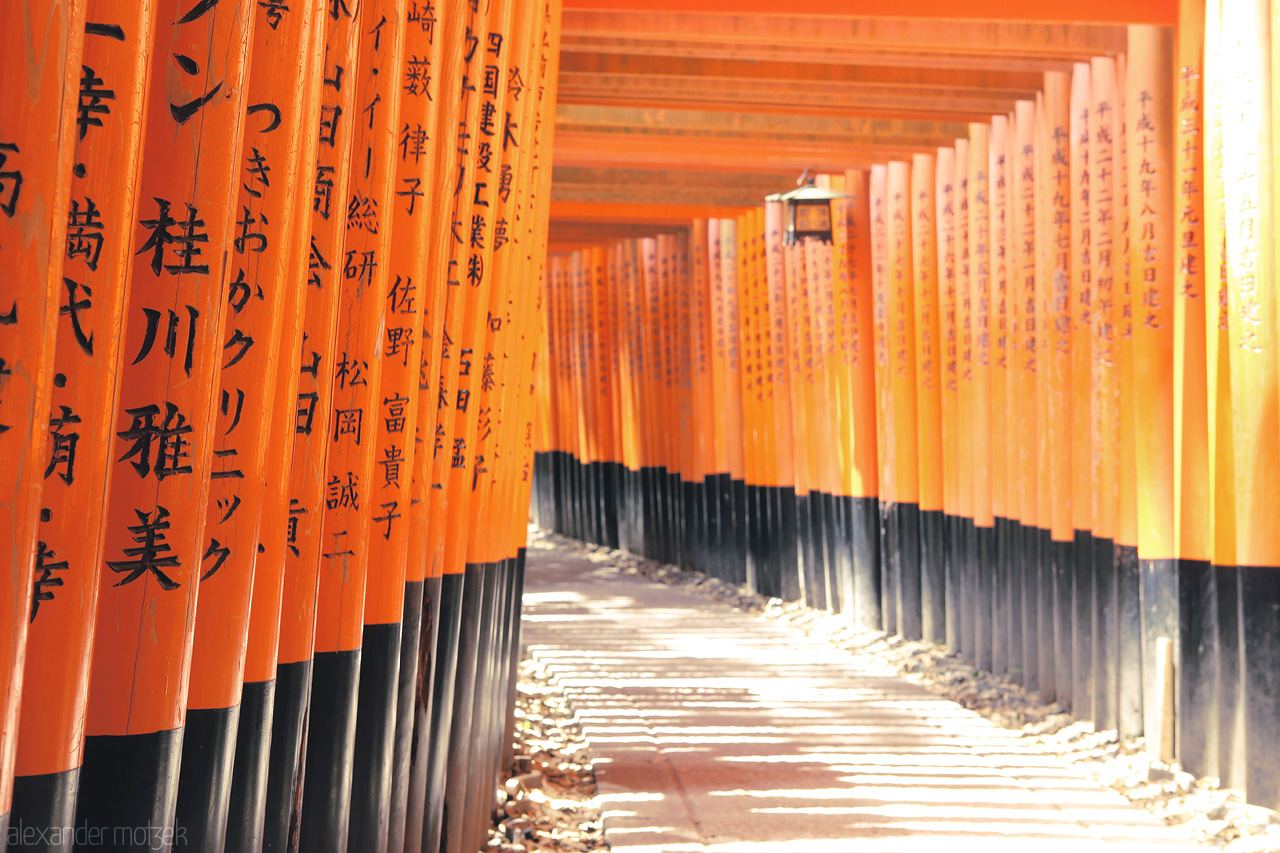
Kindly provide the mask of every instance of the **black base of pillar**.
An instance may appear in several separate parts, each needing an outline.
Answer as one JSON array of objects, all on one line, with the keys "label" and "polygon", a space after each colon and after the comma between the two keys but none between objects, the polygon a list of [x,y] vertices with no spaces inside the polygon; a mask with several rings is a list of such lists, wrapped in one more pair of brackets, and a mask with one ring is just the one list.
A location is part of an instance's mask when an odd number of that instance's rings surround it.
[{"label": "black base of pillar", "polygon": [[1117,693],[1117,727],[1121,738],[1139,737],[1143,734],[1143,671],[1141,627],[1140,572],[1136,546],[1117,545],[1115,549],[1118,640]]},{"label": "black base of pillar", "polygon": [[[73,849],[76,803],[81,768],[75,768],[64,772],[14,777],[12,808],[6,817],[5,832],[0,838],[8,838],[9,842],[8,850],[37,851],[41,853],[70,853]],[[13,828],[13,836],[9,839],[9,827]]]},{"label": "black base of pillar", "polygon": [[113,853],[141,853],[165,848],[156,842],[168,837],[170,846],[179,842],[174,824],[183,736],[183,728],[152,733],[120,736],[90,736],[86,738],[75,822],[76,831],[93,844],[78,845]]},{"label": "black base of pillar", "polygon": [[1023,675],[1022,682],[1029,691],[1040,692],[1040,614],[1039,529],[1032,525],[1020,524],[1015,532],[1015,561],[1020,566],[1021,585],[1022,651],[1021,655]]},{"label": "black base of pillar", "polygon": [[1093,644],[1096,631],[1094,616],[1096,609],[1096,591],[1093,537],[1089,531],[1075,530],[1072,550],[1074,579],[1073,600],[1073,616],[1072,707],[1076,718],[1082,720],[1094,720],[1094,704],[1095,678]]},{"label": "black base of pillar", "polygon": [[1248,760],[1245,788],[1247,801],[1273,809],[1280,808],[1280,762],[1276,758],[1280,753],[1280,567],[1240,567],[1245,711],[1245,738]]},{"label": "black base of pillar", "polygon": [[258,853],[262,848],[270,749],[270,740],[276,682],[270,681],[244,683],[233,765],[233,773],[227,822],[228,828],[225,850],[229,853]]},{"label": "black base of pillar", "polygon": [[1183,769],[1198,777],[1218,776],[1218,725],[1216,704],[1218,645],[1216,581],[1212,566],[1205,560],[1179,560],[1177,567],[1180,639],[1175,752]]},{"label": "black base of pillar", "polygon": [[877,498],[868,497],[852,498],[850,506],[852,545],[853,601],[852,611],[854,624],[874,630],[881,629],[881,568],[879,542],[879,510]]},{"label": "black base of pillar", "polygon": [[1095,578],[1095,610],[1094,615],[1095,637],[1093,652],[1094,686],[1094,704],[1093,717],[1097,730],[1113,730],[1118,728],[1118,691],[1119,637],[1115,547],[1112,540],[1094,537],[1093,542]]},{"label": "black base of pillar", "polygon": [[908,640],[920,640],[923,636],[922,616],[921,515],[918,503],[895,503],[895,512],[897,519],[897,555],[895,567],[898,601],[898,633]]}]

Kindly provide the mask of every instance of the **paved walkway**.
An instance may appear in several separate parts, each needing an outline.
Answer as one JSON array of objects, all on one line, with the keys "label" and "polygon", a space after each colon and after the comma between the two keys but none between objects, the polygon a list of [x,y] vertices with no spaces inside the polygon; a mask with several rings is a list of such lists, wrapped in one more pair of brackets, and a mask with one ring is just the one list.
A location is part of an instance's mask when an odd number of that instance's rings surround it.
[{"label": "paved walkway", "polygon": [[774,622],[594,563],[550,551],[529,549],[524,642],[559,677],[577,708],[597,764],[607,835],[616,853],[945,853],[974,850],[984,853],[1109,853],[1198,849],[1113,792],[1101,788],[1059,759],[1036,749],[1019,737],[856,656]]}]

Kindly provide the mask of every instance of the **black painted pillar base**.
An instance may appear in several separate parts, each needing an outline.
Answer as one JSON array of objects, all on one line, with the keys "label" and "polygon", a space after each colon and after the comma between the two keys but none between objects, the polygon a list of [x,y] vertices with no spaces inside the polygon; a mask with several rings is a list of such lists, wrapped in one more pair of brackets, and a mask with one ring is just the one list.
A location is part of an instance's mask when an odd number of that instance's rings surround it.
[{"label": "black painted pillar base", "polygon": [[393,750],[399,699],[399,676],[401,633],[401,623],[367,624],[363,628],[358,700],[356,719],[352,790],[348,844],[348,853],[383,853],[386,848],[390,817]]},{"label": "black painted pillar base", "polygon": [[70,853],[73,849],[76,803],[81,768],[74,768],[63,772],[15,777],[11,811],[3,816],[4,822],[2,839],[8,838],[8,827],[13,826],[16,845],[10,844],[8,850],[37,851],[44,853]]},{"label": "black painted pillar base", "polygon": [[953,653],[959,653],[961,643],[960,634],[963,615],[963,604],[961,598],[962,587],[960,576],[960,518],[952,514],[944,514],[943,520],[944,530],[944,588],[945,592],[944,605],[945,645]]},{"label": "black painted pillar base", "polygon": [[917,503],[897,503],[894,508],[897,519],[897,561],[895,566],[898,602],[898,633],[908,640],[918,640],[923,637],[922,614],[921,521],[920,509]]},{"label": "black painted pillar base", "polygon": [[750,527],[749,522],[747,494],[747,484],[742,480],[730,479],[730,487],[734,521],[737,533],[732,542],[732,559],[728,566],[724,580],[735,587],[747,582],[747,545]]},{"label": "black painted pillar base", "polygon": [[856,617],[856,594],[854,588],[854,575],[853,566],[855,545],[853,536],[852,521],[854,498],[844,495],[832,496],[830,504],[831,522],[831,536],[830,541],[831,565],[838,604],[838,612],[847,617]]},{"label": "black painted pillar base", "polygon": [[229,708],[211,709],[188,709],[183,743],[178,796],[175,818],[175,839],[180,836],[184,839],[182,847],[202,853],[222,853],[225,847],[232,772],[240,709],[237,705]]},{"label": "black painted pillar base", "polygon": [[305,770],[306,737],[313,668],[312,660],[277,664],[268,768],[265,817],[263,827],[263,851],[286,851],[296,848],[301,817],[300,813]]},{"label": "black painted pillar base", "polygon": [[440,850],[450,853],[463,853],[468,826],[466,818],[468,763],[471,741],[473,703],[475,694],[477,658],[480,640],[482,610],[484,602],[484,565],[468,562],[465,567],[456,671],[452,707],[452,728],[448,744],[446,762],[447,782],[444,787],[444,809],[441,821],[442,834]]},{"label": "black painted pillar base", "polygon": [[1094,711],[1095,678],[1093,645],[1096,632],[1094,617],[1096,610],[1096,590],[1093,536],[1088,530],[1075,530],[1072,551],[1074,579],[1073,596],[1073,613],[1072,706],[1075,717],[1081,720],[1095,720]]},{"label": "black painted pillar base", "polygon": [[1248,760],[1245,788],[1247,801],[1273,809],[1280,808],[1280,711],[1280,567],[1240,567],[1243,652],[1244,666],[1245,732]]},{"label": "black painted pillar base", "polygon": [[781,571],[782,563],[781,553],[783,536],[781,518],[782,499],[780,487],[768,486],[761,489],[761,520],[762,530],[760,560],[760,570],[756,579],[756,592],[767,597],[781,597],[782,577]]},{"label": "black painted pillar base", "polygon": [[1095,593],[1093,668],[1094,672],[1093,717],[1096,730],[1114,730],[1118,728],[1118,690],[1119,638],[1115,548],[1113,540],[1093,537]]},{"label": "black painted pillar base", "polygon": [[[1148,739],[1148,750],[1157,755],[1159,745],[1153,741],[1160,729],[1161,699],[1157,691],[1159,675],[1157,664],[1157,644],[1162,637],[1171,641],[1175,679],[1182,670],[1177,656],[1181,645],[1179,625],[1179,580],[1177,576],[1178,561],[1171,559],[1144,559],[1140,557],[1139,564],[1142,647],[1144,730]],[[1175,699],[1174,718],[1180,716]]]},{"label": "black painted pillar base", "polygon": [[1178,560],[1177,570],[1180,637],[1175,752],[1183,769],[1198,777],[1218,776],[1218,739],[1219,729],[1216,704],[1218,645],[1216,578],[1208,560]]},{"label": "black painted pillar base", "polygon": [[984,600],[982,593],[981,579],[983,570],[979,560],[979,529],[974,520],[966,517],[962,519],[962,535],[963,549],[962,558],[965,611],[965,659],[978,667],[981,656],[982,640],[986,629],[981,624]]},{"label": "black painted pillar base", "polygon": [[995,619],[996,568],[995,527],[979,526],[975,524],[974,531],[976,544],[974,561],[976,580],[976,599],[975,625],[976,665],[981,669],[992,670],[994,645],[996,640]]},{"label": "black painted pillar base", "polygon": [[457,691],[457,673],[462,631],[464,593],[470,579],[463,573],[445,574],[440,581],[440,601],[432,686],[428,748],[428,758],[422,851],[440,851],[443,836],[445,796],[449,786],[448,755],[453,733],[455,695]]},{"label": "black painted pillar base", "polygon": [[167,836],[178,842],[174,824],[183,736],[183,728],[151,733],[120,736],[90,736],[86,738],[74,827],[88,839],[101,841],[96,845],[82,845],[89,849],[135,853],[155,850],[157,837]]},{"label": "black painted pillar base", "polygon": [[269,764],[271,728],[276,683],[271,681],[244,683],[232,771],[232,781],[227,821],[228,827],[225,849],[228,853],[257,853],[262,849],[266,802],[266,788]]},{"label": "black painted pillar base", "polygon": [[1053,579],[1053,608],[1055,651],[1055,695],[1058,702],[1070,713],[1072,708],[1073,670],[1073,607],[1074,571],[1073,542],[1053,539],[1050,544]]},{"label": "black painted pillar base", "polygon": [[899,633],[898,613],[899,609],[898,576],[898,528],[895,502],[881,500],[879,504],[880,516],[879,538],[882,573],[882,612],[881,619],[884,632],[891,636]]},{"label": "black painted pillar base", "polygon": [[[405,853],[419,853],[423,850],[428,780],[431,751],[431,723],[434,704],[434,679],[439,627],[442,578],[426,578],[422,585],[420,624],[416,649],[415,683],[413,692],[409,774],[405,823],[402,848]],[[402,664],[401,677],[405,679],[406,669]],[[389,838],[389,851],[394,851]]]},{"label": "black painted pillar base", "polygon": [[991,543],[990,566],[989,570],[991,594],[989,608],[991,628],[991,661],[990,672],[1003,676],[1008,670],[1008,621],[1007,598],[1008,578],[1003,552],[1001,546],[1001,523],[1004,519],[994,515],[990,535]]},{"label": "black painted pillar base", "polygon": [[1136,546],[1117,545],[1115,549],[1118,640],[1119,653],[1117,670],[1118,732],[1123,739],[1143,735],[1143,667],[1141,626],[1140,573]]},{"label": "black painted pillar base", "polygon": [[804,568],[800,556],[798,521],[798,497],[792,488],[780,488],[778,494],[780,507],[778,552],[779,560],[779,597],[786,601],[801,601],[802,585],[801,572]]},{"label": "black painted pillar base", "polygon": [[1042,527],[1036,527],[1036,561],[1038,580],[1037,586],[1038,600],[1037,610],[1038,634],[1037,667],[1039,696],[1046,702],[1054,702],[1057,696],[1056,631],[1057,615],[1055,605],[1056,582],[1054,560],[1054,543],[1049,530]]},{"label": "black painted pillar base", "polygon": [[853,620],[856,625],[874,630],[880,630],[882,626],[881,613],[881,568],[879,538],[880,525],[878,500],[873,497],[854,497],[850,503],[852,545],[853,599]]},{"label": "black painted pillar base", "polygon": [[1035,526],[1021,523],[1016,531],[1016,561],[1020,564],[1021,586],[1022,653],[1023,684],[1031,692],[1040,692],[1040,602],[1040,579],[1038,553],[1039,531]]},{"label": "black painted pillar base", "polygon": [[944,643],[947,635],[946,620],[946,538],[945,531],[946,519],[941,510],[920,510],[919,515],[919,528],[921,604],[921,628],[923,640],[938,643]]},{"label": "black painted pillar base", "polygon": [[810,494],[795,496],[797,557],[800,579],[799,583],[800,591],[799,600],[809,607],[816,607],[817,583],[812,548],[812,527],[810,519]]},{"label": "black painted pillar base", "polygon": [[714,567],[707,562],[702,544],[704,540],[706,526],[703,516],[703,503],[697,491],[698,484],[682,478],[678,484],[681,494],[680,509],[682,516],[682,531],[683,539],[682,552],[684,561],[681,568],[687,571],[699,571],[711,577],[718,577]]},{"label": "black painted pillar base", "polygon": [[1223,786],[1244,789],[1247,782],[1247,753],[1245,737],[1244,650],[1242,631],[1243,621],[1243,592],[1242,569],[1235,566],[1215,566],[1214,570],[1218,595],[1218,636],[1219,640],[1217,705],[1219,716],[1219,776]]},{"label": "black painted pillar base", "polygon": [[746,488],[746,529],[745,544],[746,562],[744,568],[744,586],[751,591],[758,591],[760,578],[764,570],[763,561],[766,549],[764,544],[767,536],[767,504],[762,486],[748,484]]},{"label": "black painted pillar base", "polygon": [[313,677],[306,745],[306,773],[303,787],[300,849],[320,853],[346,853],[348,840],[358,691],[361,662],[361,649],[316,653],[313,660]]}]

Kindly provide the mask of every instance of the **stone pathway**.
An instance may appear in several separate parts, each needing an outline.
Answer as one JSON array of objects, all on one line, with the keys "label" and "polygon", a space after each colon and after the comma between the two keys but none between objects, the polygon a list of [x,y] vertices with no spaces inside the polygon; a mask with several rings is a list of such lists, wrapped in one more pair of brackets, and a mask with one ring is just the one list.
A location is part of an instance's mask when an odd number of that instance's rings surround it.
[{"label": "stone pathway", "polygon": [[1203,849],[1014,731],[999,728],[971,711],[908,683],[877,664],[770,620],[557,551],[530,548],[526,583],[524,640],[533,656],[555,676],[576,708],[595,759],[607,838],[616,853],[897,853],[966,851],[1035,853]]}]

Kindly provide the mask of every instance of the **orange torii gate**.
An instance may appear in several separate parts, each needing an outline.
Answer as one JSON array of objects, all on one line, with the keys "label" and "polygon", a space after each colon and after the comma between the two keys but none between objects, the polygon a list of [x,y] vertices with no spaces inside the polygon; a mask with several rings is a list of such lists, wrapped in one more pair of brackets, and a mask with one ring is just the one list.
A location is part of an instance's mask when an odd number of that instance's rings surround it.
[{"label": "orange torii gate", "polygon": [[[552,274],[548,274],[550,423],[538,469],[537,518],[583,538],[619,527],[623,547],[904,635],[944,641],[975,663],[1018,680],[1100,727],[1147,736],[1150,750],[1195,772],[1231,778],[1255,803],[1280,804],[1280,778],[1252,750],[1276,742],[1280,681],[1274,662],[1276,588],[1269,483],[1277,390],[1268,336],[1276,333],[1270,124],[1274,73],[1270,4],[1188,0],[1078,5],[1067,22],[1021,4],[992,0],[966,6],[911,0],[886,13],[861,0],[775,9],[752,2],[567,4],[559,195],[553,218]],[[805,168],[834,173],[819,183],[852,197],[831,203],[836,227],[813,245],[787,243],[785,205],[761,199]],[[601,353],[601,316],[573,294],[594,265],[594,244],[618,261],[603,282],[625,319]],[[878,498],[878,519],[844,524],[825,507],[831,493]],[[704,351],[710,356],[706,410],[687,398]],[[747,501],[734,505],[730,451],[742,446]],[[691,272],[663,275],[663,257],[688,240]],[[728,368],[727,327],[742,347],[741,381]],[[615,378],[601,399],[583,385],[612,365]],[[627,470],[613,497],[600,465]],[[864,491],[841,492],[856,458]],[[831,355],[855,339],[866,362]]]}]

